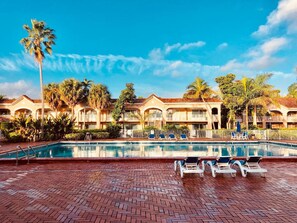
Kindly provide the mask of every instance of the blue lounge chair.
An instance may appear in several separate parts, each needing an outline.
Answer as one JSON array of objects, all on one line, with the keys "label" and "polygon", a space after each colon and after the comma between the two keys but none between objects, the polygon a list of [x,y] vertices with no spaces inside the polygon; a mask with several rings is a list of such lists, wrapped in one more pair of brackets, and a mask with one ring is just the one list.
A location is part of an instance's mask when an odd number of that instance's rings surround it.
[{"label": "blue lounge chair", "polygon": [[217,173],[228,174],[230,173],[232,177],[235,177],[236,175],[236,170],[231,168],[231,162],[232,158],[228,156],[220,156],[222,157],[218,157],[216,160],[206,161],[206,163],[210,166],[213,178],[214,176],[215,178]]},{"label": "blue lounge chair", "polygon": [[[174,161],[174,169],[176,172],[178,168],[176,167],[180,166],[179,167],[181,178],[183,178],[185,173],[196,173],[200,175],[200,177],[203,177],[204,175],[204,163],[197,157],[188,157],[183,160],[178,160]],[[199,165],[201,162],[201,168],[200,165]]]},{"label": "blue lounge chair", "polygon": [[186,134],[181,134],[180,137],[180,139],[185,140],[189,139],[188,138]]},{"label": "blue lounge chair", "polygon": [[159,139],[164,140],[165,139],[165,135],[161,133],[160,135],[159,133]]},{"label": "blue lounge chair", "polygon": [[155,139],[155,134],[149,134],[148,139]]},{"label": "blue lounge chair", "polygon": [[175,135],[171,133],[171,134],[168,135],[168,138],[171,140],[175,140],[176,139]]},{"label": "blue lounge chair", "polygon": [[263,168],[261,168],[259,164],[262,158],[261,156],[250,156],[252,157],[248,157],[242,160],[237,160],[233,162],[233,165],[237,165],[240,169],[241,173],[243,177],[246,177],[248,173],[260,173],[262,177],[265,177],[265,172],[266,174],[267,170]]}]

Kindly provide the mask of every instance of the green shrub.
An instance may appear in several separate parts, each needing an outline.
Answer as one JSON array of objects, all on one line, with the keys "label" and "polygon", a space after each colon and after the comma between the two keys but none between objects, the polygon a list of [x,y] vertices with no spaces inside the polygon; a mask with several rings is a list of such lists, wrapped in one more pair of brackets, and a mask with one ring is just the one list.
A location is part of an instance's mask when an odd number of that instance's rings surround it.
[{"label": "green shrub", "polygon": [[109,132],[99,132],[95,133],[92,133],[92,139],[105,139],[109,138]]},{"label": "green shrub", "polygon": [[81,133],[67,133],[69,134],[65,134],[64,138],[67,140],[83,140],[85,138],[85,134]]},{"label": "green shrub", "polygon": [[106,130],[109,134],[109,138],[116,138],[120,137],[121,126],[117,124],[109,124],[106,129]]},{"label": "green shrub", "polygon": [[21,137],[23,136],[15,132],[12,132],[8,134],[8,138],[7,138],[9,142],[21,142],[25,141],[25,138]]}]

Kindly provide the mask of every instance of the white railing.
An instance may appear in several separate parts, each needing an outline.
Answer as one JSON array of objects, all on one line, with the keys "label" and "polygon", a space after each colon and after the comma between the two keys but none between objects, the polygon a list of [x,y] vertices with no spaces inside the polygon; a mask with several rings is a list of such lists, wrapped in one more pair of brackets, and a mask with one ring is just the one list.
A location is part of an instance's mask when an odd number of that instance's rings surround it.
[{"label": "white railing", "polygon": [[[272,140],[297,140],[297,130],[292,129],[284,130],[274,130],[269,129],[265,130],[248,130],[248,138],[251,140],[263,140],[267,141]],[[192,130],[187,134],[189,138],[211,139],[222,140],[229,140],[231,141],[231,133],[237,131],[235,130],[207,130],[204,129],[200,130]],[[140,130],[133,130],[131,135],[135,138],[140,138],[147,137],[149,133],[148,132],[144,132]],[[158,138],[158,134],[161,132],[166,135],[167,135],[172,132],[164,132],[156,129],[155,134]],[[175,134],[178,138],[181,133],[178,131]],[[232,141],[236,141],[237,140],[232,140]]]}]

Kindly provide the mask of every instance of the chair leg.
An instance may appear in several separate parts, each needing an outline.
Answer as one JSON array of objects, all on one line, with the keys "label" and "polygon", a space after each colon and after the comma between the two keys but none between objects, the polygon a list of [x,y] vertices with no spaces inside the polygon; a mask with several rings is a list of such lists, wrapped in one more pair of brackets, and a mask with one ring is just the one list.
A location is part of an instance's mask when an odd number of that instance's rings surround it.
[{"label": "chair leg", "polygon": [[174,161],[174,170],[176,173],[177,169],[177,161]]}]

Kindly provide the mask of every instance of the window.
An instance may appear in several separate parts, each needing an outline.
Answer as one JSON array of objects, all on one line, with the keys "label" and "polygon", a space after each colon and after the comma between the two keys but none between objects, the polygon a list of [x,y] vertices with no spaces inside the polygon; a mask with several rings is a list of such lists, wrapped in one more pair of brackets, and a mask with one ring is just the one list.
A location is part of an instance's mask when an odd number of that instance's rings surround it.
[{"label": "window", "polygon": [[206,117],[206,111],[204,110],[192,110],[192,118],[197,118]]}]

